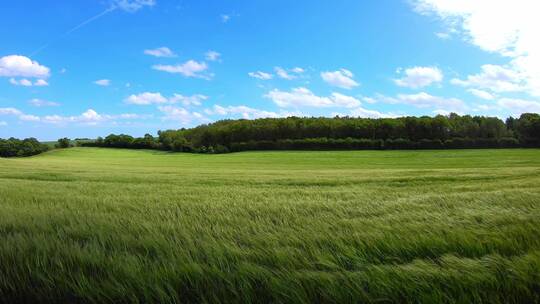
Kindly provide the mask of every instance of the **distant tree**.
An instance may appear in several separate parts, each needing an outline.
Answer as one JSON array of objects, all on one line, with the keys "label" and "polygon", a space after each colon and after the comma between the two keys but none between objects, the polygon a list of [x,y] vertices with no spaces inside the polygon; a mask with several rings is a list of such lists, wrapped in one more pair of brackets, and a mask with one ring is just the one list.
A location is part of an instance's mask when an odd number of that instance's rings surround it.
[{"label": "distant tree", "polygon": [[34,155],[39,154],[48,150],[48,146],[41,143],[35,138],[29,138],[21,140],[14,138],[10,138],[6,140],[0,138],[0,157],[17,157],[30,156]]},{"label": "distant tree", "polygon": [[71,147],[71,140],[68,138],[61,138],[60,140],[59,138],[55,146],[57,148],[67,148]]}]

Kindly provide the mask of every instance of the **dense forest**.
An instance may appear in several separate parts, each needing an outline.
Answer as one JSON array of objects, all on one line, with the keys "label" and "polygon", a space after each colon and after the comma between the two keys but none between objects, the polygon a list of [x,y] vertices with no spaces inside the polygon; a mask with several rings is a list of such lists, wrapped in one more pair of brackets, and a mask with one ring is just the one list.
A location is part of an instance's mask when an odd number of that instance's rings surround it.
[{"label": "dense forest", "polygon": [[[123,134],[118,135],[112,134],[104,138],[76,141],[79,146],[87,146],[138,149],[156,149],[183,152],[206,153],[223,153],[254,150],[343,150],[366,149],[439,149],[540,147],[540,115],[528,113],[516,118],[511,117],[503,121],[495,117],[474,116],[451,114],[447,116],[384,118],[378,119],[345,117],[323,118],[302,118],[298,117],[280,118],[268,118],[252,120],[224,120],[187,129],[159,131],[157,138],[149,134],[137,138]],[[36,155],[48,150],[48,146],[43,144],[32,138],[22,140],[12,138],[5,140],[0,138],[0,157],[15,157]],[[71,147],[70,140],[66,138],[58,139],[57,148]]]},{"label": "dense forest", "polygon": [[0,139],[0,157],[17,157],[30,156],[39,154],[48,150],[48,146],[39,142],[36,138],[29,138],[22,140],[17,139],[13,138],[8,139]]},{"label": "dense forest", "polygon": [[343,117],[327,118],[270,118],[251,120],[224,120],[187,129],[159,131],[157,139],[150,134],[137,138],[127,135],[110,135],[81,145],[90,146],[143,149],[158,149],[182,152],[211,153],[222,153],[253,150],[322,150],[375,149],[423,149],[540,147],[540,114],[524,114],[518,119],[510,117],[505,122],[495,117],[474,116],[451,114],[447,116],[386,118],[378,119]]}]

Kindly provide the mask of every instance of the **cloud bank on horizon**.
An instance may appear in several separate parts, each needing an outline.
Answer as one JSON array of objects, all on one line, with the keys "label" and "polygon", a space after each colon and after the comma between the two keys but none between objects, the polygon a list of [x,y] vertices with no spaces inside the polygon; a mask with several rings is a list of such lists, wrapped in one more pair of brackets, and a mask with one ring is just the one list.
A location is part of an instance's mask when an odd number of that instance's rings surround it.
[{"label": "cloud bank on horizon", "polygon": [[[161,129],[187,127],[227,118],[246,118],[301,116],[333,116],[390,117],[410,115],[444,115],[451,113],[505,117],[540,111],[540,44],[538,38],[540,2],[529,0],[504,1],[458,0],[404,0],[392,6],[381,3],[357,3],[340,12],[330,5],[312,4],[312,19],[296,15],[307,1],[300,1],[283,10],[279,3],[234,6],[188,2],[178,5],[156,0],[112,0],[101,4],[80,4],[67,2],[64,8],[83,21],[72,27],[74,21],[61,19],[61,11],[44,7],[55,19],[28,21],[28,25],[19,22],[29,3],[10,6],[0,12],[0,29],[6,41],[0,47],[0,137],[29,136],[50,139],[63,135],[94,136],[110,132],[124,132],[136,135]],[[69,36],[40,48],[34,56],[28,55],[36,45],[36,37],[54,37],[63,25]],[[381,30],[375,26],[376,19],[391,20],[399,17],[397,26],[389,25]],[[344,21],[331,24],[322,21],[338,12]],[[280,16],[262,13],[256,5],[274,9]],[[20,24],[19,30],[7,31],[8,24]],[[373,11],[389,14],[369,17]],[[42,28],[34,32],[30,29],[42,24]],[[32,4],[44,6],[41,2],[34,0]],[[306,35],[307,28],[316,30]]]}]

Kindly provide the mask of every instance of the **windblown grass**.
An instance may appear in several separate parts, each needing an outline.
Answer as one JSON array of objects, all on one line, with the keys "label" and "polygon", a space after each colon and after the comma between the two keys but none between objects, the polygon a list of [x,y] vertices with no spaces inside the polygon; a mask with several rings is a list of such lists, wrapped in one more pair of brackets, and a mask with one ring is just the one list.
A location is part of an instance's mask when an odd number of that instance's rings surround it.
[{"label": "windblown grass", "polygon": [[160,152],[83,148],[73,148],[22,159],[0,159],[0,302],[227,302],[360,302],[531,303],[540,301],[540,150],[381,151],[349,152],[266,152],[217,155],[172,154]]}]

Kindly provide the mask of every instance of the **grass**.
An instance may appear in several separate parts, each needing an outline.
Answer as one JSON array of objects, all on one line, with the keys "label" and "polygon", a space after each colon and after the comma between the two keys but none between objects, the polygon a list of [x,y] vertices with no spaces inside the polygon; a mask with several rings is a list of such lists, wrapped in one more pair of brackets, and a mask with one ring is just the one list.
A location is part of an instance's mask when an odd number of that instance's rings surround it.
[{"label": "grass", "polygon": [[177,302],[262,302],[315,303],[319,302],[504,303],[532,303],[540,301],[540,149],[496,150],[317,152],[262,152],[219,155],[200,155],[88,148],[52,151],[32,158],[0,160],[0,302],[170,303]]}]

